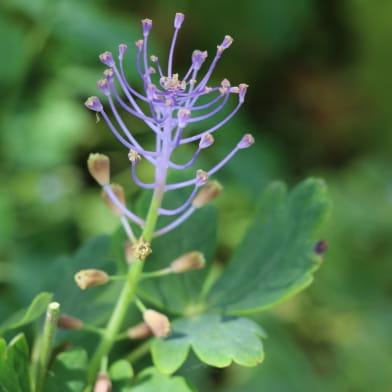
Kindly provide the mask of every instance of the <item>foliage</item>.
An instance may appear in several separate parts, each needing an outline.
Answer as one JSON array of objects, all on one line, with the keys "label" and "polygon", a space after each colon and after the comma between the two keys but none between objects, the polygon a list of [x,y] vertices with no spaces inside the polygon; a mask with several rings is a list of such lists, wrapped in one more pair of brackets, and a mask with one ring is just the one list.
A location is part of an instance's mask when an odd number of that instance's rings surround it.
[{"label": "foliage", "polygon": [[[129,205],[136,205],[140,195],[129,179],[125,161],[100,122],[96,125],[81,104],[100,75],[95,55],[124,41],[131,42],[139,35],[138,19],[151,16],[159,33],[152,41],[155,54],[163,54],[172,30],[163,22],[182,10],[191,20],[179,42],[185,58],[175,58],[179,69],[185,69],[194,42],[207,49],[225,33],[233,33],[236,44],[216,73],[217,82],[230,74],[232,83],[250,82],[246,107],[225,129],[213,152],[200,157],[201,167],[223,156],[242,130],[253,130],[257,142],[246,154],[228,164],[217,177],[226,188],[214,206],[206,206],[179,228],[154,242],[154,250],[146,264],[145,273],[165,267],[180,254],[197,248],[207,256],[205,269],[141,281],[137,296],[147,305],[167,314],[173,325],[173,337],[141,344],[124,339],[125,328],[141,321],[139,309],[132,305],[124,319],[122,340],[114,346],[107,369],[115,391],[149,391],[167,385],[168,390],[237,391],[388,391],[392,382],[389,360],[392,354],[390,342],[391,233],[391,89],[387,88],[392,57],[388,46],[390,5],[386,2],[264,0],[221,4],[201,1],[191,5],[171,0],[144,2],[45,1],[5,0],[0,6],[0,31],[5,38],[0,44],[5,60],[1,64],[0,146],[2,157],[0,177],[3,191],[0,197],[0,332],[0,390],[31,392],[36,342],[42,330],[42,315],[51,299],[60,302],[61,310],[83,320],[87,324],[82,331],[58,331],[53,344],[56,356],[48,374],[46,390],[84,391],[87,364],[100,335],[87,326],[104,327],[122,287],[120,281],[78,292],[72,275],[82,268],[100,268],[112,275],[125,273],[127,267],[122,254],[122,238],[116,231],[118,220],[105,209],[84,170],[87,153],[98,150],[112,155],[113,180],[128,186]],[[256,351],[248,362],[254,364],[266,353],[262,365],[247,369],[236,365],[219,370],[211,368],[238,358],[234,338],[228,339],[234,344],[219,350],[219,340],[191,326],[198,320],[212,319],[220,332],[226,319],[241,327]],[[168,367],[175,356],[157,362],[158,348],[177,349],[183,363],[173,377],[155,371],[145,353],[151,348],[155,367]],[[281,182],[268,183],[279,177],[291,185],[306,176],[325,177],[334,208],[328,226],[321,227],[329,204],[319,180],[309,180],[287,192]],[[315,242],[324,238],[329,242],[327,258],[310,289],[292,298],[309,284],[323,257],[314,253]],[[194,348],[212,341],[217,349],[206,355]],[[129,119],[130,128],[147,140],[141,125]],[[126,70],[130,80],[137,75],[133,65]],[[270,338],[264,340],[259,324]],[[222,330],[231,337],[236,330]],[[178,158],[186,160],[189,149]],[[141,165],[142,174],[151,174]]]}]

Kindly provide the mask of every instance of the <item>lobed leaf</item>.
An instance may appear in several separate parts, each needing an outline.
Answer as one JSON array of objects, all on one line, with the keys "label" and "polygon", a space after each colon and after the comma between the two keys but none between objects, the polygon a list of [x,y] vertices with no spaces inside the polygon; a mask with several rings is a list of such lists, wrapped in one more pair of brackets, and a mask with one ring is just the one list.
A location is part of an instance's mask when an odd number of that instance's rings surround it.
[{"label": "lobed leaf", "polygon": [[112,392],[126,392],[131,391],[131,382],[134,375],[133,369],[131,365],[128,361],[124,360],[118,360],[111,365],[109,371],[110,379],[112,382]]},{"label": "lobed leaf", "polygon": [[[163,374],[158,371],[153,366],[142,371],[137,377],[137,381],[130,391],[135,392],[196,392],[187,382],[184,378],[177,376],[173,377]],[[121,390],[121,392],[128,392],[128,390]]]},{"label": "lobed leaf", "polygon": [[86,385],[87,354],[82,348],[75,348],[59,354],[56,358],[48,374],[48,378],[43,392],[83,392]]},{"label": "lobed leaf", "polygon": [[254,222],[228,266],[212,288],[206,300],[207,306],[212,309],[217,309],[230,314],[242,314],[260,311],[273,305],[297,293],[309,285],[313,281],[312,273],[320,266],[321,256],[314,250],[318,231],[329,213],[330,205],[326,192],[326,187],[323,181],[316,179],[308,179],[301,183],[288,196],[285,186],[279,183],[272,184],[262,196],[256,212]]},{"label": "lobed leaf", "polygon": [[0,326],[0,335],[2,335],[5,331],[21,327],[34,321],[45,312],[48,305],[52,299],[52,294],[46,292],[42,292],[36,296],[30,305],[25,309],[19,311],[13,315],[5,322]]},{"label": "lobed leaf", "polygon": [[7,347],[4,339],[0,339],[0,391],[25,392],[31,392],[31,387],[29,369],[29,351],[27,342],[24,334],[19,334],[13,339]]},{"label": "lobed leaf", "polygon": [[174,320],[172,325],[173,331],[172,335],[164,339],[156,339],[152,346],[152,355],[155,366],[163,373],[173,373],[184,363],[191,347],[199,359],[210,366],[223,367],[229,366],[233,361],[243,366],[255,366],[263,361],[264,355],[262,343],[260,338],[265,336],[263,330],[254,322],[248,319],[234,316],[224,316],[216,314],[207,314],[192,318]]}]

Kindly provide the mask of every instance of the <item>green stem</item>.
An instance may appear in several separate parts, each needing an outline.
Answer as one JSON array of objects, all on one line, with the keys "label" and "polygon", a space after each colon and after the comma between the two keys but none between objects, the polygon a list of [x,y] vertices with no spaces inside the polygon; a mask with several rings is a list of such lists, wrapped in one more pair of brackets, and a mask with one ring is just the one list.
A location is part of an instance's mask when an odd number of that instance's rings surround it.
[{"label": "green stem", "polygon": [[158,191],[158,188],[154,193],[150,207],[148,212],[146,221],[142,236],[148,241],[150,242],[152,238],[154,232],[158,217],[158,209],[160,206],[162,201],[162,197]]},{"label": "green stem", "polygon": [[149,350],[153,339],[149,339],[141,344],[128,355],[125,359],[132,363],[133,362],[147,354]]},{"label": "green stem", "polygon": [[98,328],[89,324],[84,324],[82,328],[81,328],[82,330],[94,333],[98,335],[103,335],[105,332],[105,330],[101,328]]},{"label": "green stem", "polygon": [[109,280],[112,281],[122,281],[127,279],[127,275],[111,275],[110,277],[109,275]]},{"label": "green stem", "polygon": [[[142,275],[143,267],[144,263],[140,259],[136,259],[129,267],[125,282],[113,312],[96,350],[91,359],[88,371],[88,385],[85,392],[91,392],[95,379],[103,358],[107,357],[113,345],[116,341],[122,324],[130,304],[134,299],[138,283]],[[158,209],[161,204],[163,196],[163,187],[155,190],[153,195],[142,235],[147,241],[151,241],[158,217]]]},{"label": "green stem", "polygon": [[135,294],[137,283],[143,267],[143,262],[138,259],[131,264],[126,282],[123,287],[109,322],[98,346],[90,362],[88,374],[88,381],[91,385],[94,381],[98,370],[99,370],[102,358],[107,355],[116,339],[117,334],[128,310],[128,307]]},{"label": "green stem", "polygon": [[42,338],[40,350],[38,358],[36,378],[36,387],[35,391],[39,392],[42,390],[47,373],[47,370],[52,350],[52,345],[56,328],[59,312],[60,306],[58,302],[53,302],[48,305]]},{"label": "green stem", "polygon": [[135,298],[135,305],[137,306],[141,313],[144,313],[147,309],[140,299],[136,297]]},{"label": "green stem", "polygon": [[166,275],[173,273],[172,272],[171,268],[165,268],[160,270],[149,272],[143,272],[141,278],[144,279],[159,277]]}]

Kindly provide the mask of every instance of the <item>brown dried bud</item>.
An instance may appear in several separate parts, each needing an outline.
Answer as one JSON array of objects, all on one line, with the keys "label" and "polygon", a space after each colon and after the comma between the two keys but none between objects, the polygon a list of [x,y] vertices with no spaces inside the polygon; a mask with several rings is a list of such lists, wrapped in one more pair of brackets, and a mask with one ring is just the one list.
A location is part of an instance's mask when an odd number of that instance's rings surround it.
[{"label": "brown dried bud", "polygon": [[131,241],[126,241],[124,244],[124,249],[125,259],[128,264],[131,264],[135,259],[135,257],[133,253],[133,245]]},{"label": "brown dried bud", "polygon": [[205,266],[205,260],[204,256],[201,252],[197,251],[193,251],[184,254],[175,260],[170,264],[170,268],[172,272],[177,273],[181,273],[192,270],[200,269]]},{"label": "brown dried bud", "polygon": [[108,282],[109,278],[108,274],[102,270],[92,269],[85,269],[87,270],[82,270],[75,274],[74,278],[78,286],[83,290],[93,286],[102,285]]},{"label": "brown dried bud", "polygon": [[167,336],[171,333],[171,327],[169,319],[163,314],[151,309],[147,309],[143,314],[144,320],[151,330],[154,336],[159,338],[163,338]]},{"label": "brown dried bud", "polygon": [[194,199],[192,203],[194,207],[199,208],[203,207],[204,206],[211,201],[220,195],[223,189],[222,185],[217,181],[210,181],[200,190]]},{"label": "brown dried bud", "polygon": [[152,253],[151,244],[142,237],[140,237],[137,241],[132,247],[132,253],[134,257],[139,259],[144,262],[148,255]]},{"label": "brown dried bud", "polygon": [[74,330],[81,329],[83,326],[83,322],[80,320],[71,316],[66,314],[61,314],[63,315],[60,315],[58,320],[57,323],[57,327],[61,329],[67,329]]},{"label": "brown dried bud", "polygon": [[112,388],[112,384],[107,374],[100,372],[98,376],[96,382],[94,386],[94,392],[111,392]]},{"label": "brown dried bud", "polygon": [[128,337],[131,339],[143,339],[148,337],[151,336],[152,332],[150,328],[145,321],[140,323],[132,327],[127,330]]},{"label": "brown dried bud", "polygon": [[[104,189],[102,195],[104,201],[114,214],[120,217],[124,215],[120,208],[116,205]],[[112,184],[111,183],[110,188],[120,203],[125,206],[125,196],[123,188],[120,185],[116,184]]]},{"label": "brown dried bud", "polygon": [[88,158],[87,163],[88,169],[93,178],[102,186],[110,183],[110,162],[109,158],[105,155],[98,153],[91,153]]}]

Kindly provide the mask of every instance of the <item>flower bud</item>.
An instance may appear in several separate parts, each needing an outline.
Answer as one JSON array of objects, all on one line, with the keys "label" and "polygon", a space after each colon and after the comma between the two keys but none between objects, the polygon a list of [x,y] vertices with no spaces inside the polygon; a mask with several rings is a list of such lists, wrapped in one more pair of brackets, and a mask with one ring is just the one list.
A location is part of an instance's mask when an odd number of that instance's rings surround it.
[{"label": "flower bud", "polygon": [[148,35],[152,27],[152,20],[150,19],[143,19],[142,22],[143,31],[143,35],[146,36]]},{"label": "flower bud", "polygon": [[123,58],[123,56],[127,48],[127,45],[125,44],[121,44],[118,46],[119,52],[119,59],[122,60]]},{"label": "flower bud", "polygon": [[90,110],[97,112],[101,112],[103,111],[103,107],[98,97],[94,96],[90,97],[85,101],[85,106]]},{"label": "flower bud", "polygon": [[114,74],[113,69],[109,68],[105,70],[104,69],[103,75],[104,73],[105,78],[110,82],[114,80]]},{"label": "flower bud", "polygon": [[233,39],[230,35],[226,35],[224,38],[223,42],[222,42],[221,46],[226,49],[232,44],[234,40]]},{"label": "flower bud", "polygon": [[108,282],[109,278],[108,274],[102,270],[92,269],[85,269],[87,270],[82,270],[75,274],[74,278],[78,286],[83,290],[93,286],[102,285]]},{"label": "flower bud", "polygon": [[140,52],[143,47],[144,42],[143,40],[139,40],[135,42],[136,47],[139,49]]},{"label": "flower bud", "polygon": [[193,67],[195,70],[199,70],[206,59],[208,55],[207,51],[203,51],[203,52],[199,50],[195,50],[192,55],[192,63]]},{"label": "flower bud", "polygon": [[[121,217],[123,214],[122,210],[116,205],[107,193],[107,192],[103,191],[102,196],[104,201],[114,214]],[[123,187],[117,184],[111,184],[110,187],[120,203],[125,207],[125,197]]]},{"label": "flower bud", "polygon": [[157,87],[153,84],[149,84],[147,87],[146,92],[148,100],[153,101],[155,98],[155,94],[157,90]]},{"label": "flower bud", "polygon": [[83,322],[80,320],[71,316],[66,314],[63,314],[59,316],[57,323],[57,327],[61,329],[76,330],[81,329],[83,326]]},{"label": "flower bud", "polygon": [[207,182],[209,177],[208,173],[200,169],[196,171],[196,185],[199,186],[205,185]]},{"label": "flower bud", "polygon": [[255,141],[254,138],[251,134],[245,134],[239,143],[238,143],[237,147],[240,149],[244,149],[249,147],[254,144]]},{"label": "flower bud", "polygon": [[115,64],[112,53],[108,51],[107,51],[98,56],[100,60],[103,64],[104,64],[110,67],[113,67]]},{"label": "flower bud", "polygon": [[181,273],[192,270],[200,269],[205,266],[205,260],[204,256],[201,252],[195,251],[191,251],[193,252],[188,252],[176,259],[170,264],[170,268],[173,273]]},{"label": "flower bud", "polygon": [[199,144],[199,148],[204,149],[210,147],[214,142],[214,136],[213,138],[212,134],[206,133],[204,134],[203,134],[200,140]]},{"label": "flower bud", "polygon": [[88,169],[92,177],[102,186],[110,183],[110,160],[106,155],[98,153],[91,153],[88,158],[87,163]]},{"label": "flower bud", "polygon": [[112,384],[107,374],[102,372],[98,375],[96,382],[94,386],[94,392],[111,392],[112,388]]},{"label": "flower bud", "polygon": [[224,39],[220,46],[219,44],[217,47],[219,52],[222,52],[229,47],[230,47],[233,41],[233,38],[231,36],[227,35],[224,38]]},{"label": "flower bud", "polygon": [[239,99],[240,103],[242,103],[244,102],[245,94],[246,96],[247,88],[250,87],[246,84],[243,83],[238,86],[239,92]]},{"label": "flower bud", "polygon": [[210,181],[200,190],[194,199],[192,203],[196,208],[200,208],[204,206],[211,201],[220,195],[223,189],[222,185],[219,182],[215,181]]},{"label": "flower bud", "polygon": [[227,79],[223,79],[221,83],[221,88],[219,88],[219,92],[223,95],[231,91],[230,90],[231,85],[229,80]]},{"label": "flower bud", "polygon": [[127,330],[127,334],[130,339],[143,339],[148,337],[151,336],[152,332],[150,328],[145,321],[140,323],[132,327]]},{"label": "flower bud", "polygon": [[151,309],[147,309],[143,314],[143,318],[145,322],[151,330],[154,336],[159,338],[163,338],[167,336],[171,333],[171,327],[169,319],[163,314]]},{"label": "flower bud", "polygon": [[110,94],[110,85],[107,79],[100,79],[102,80],[98,80],[97,83],[98,88],[105,96],[109,96]]},{"label": "flower bud", "polygon": [[175,15],[174,26],[176,29],[180,28],[184,20],[185,16],[183,13],[176,13]]},{"label": "flower bud", "polygon": [[132,246],[131,251],[132,249],[132,255],[136,258],[140,259],[141,261],[145,261],[148,255],[152,253],[151,244],[142,237],[140,237],[137,242],[133,245]]},{"label": "flower bud", "polygon": [[180,109],[177,114],[178,120],[178,127],[181,128],[185,128],[185,127],[189,121],[191,116],[191,111],[187,109]]}]

